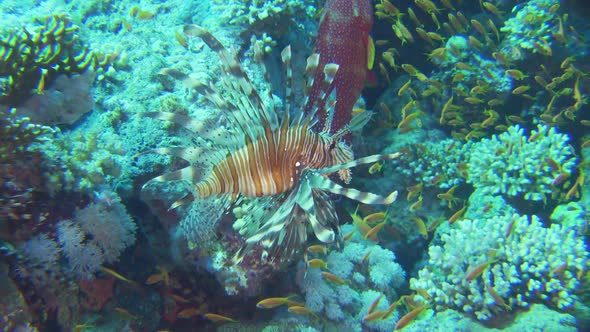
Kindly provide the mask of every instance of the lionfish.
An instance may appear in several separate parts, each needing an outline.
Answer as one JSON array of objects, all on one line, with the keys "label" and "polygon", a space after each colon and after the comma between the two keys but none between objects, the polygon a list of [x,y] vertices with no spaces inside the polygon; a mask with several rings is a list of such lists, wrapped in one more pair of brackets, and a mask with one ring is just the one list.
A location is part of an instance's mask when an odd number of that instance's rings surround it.
[{"label": "lionfish", "polygon": [[[154,178],[143,186],[153,181],[186,180],[193,184],[193,193],[173,204],[171,209],[190,200],[212,197],[225,197],[234,202],[240,197],[267,197],[274,203],[264,207],[265,211],[263,220],[256,220],[261,226],[246,239],[246,249],[258,243],[275,259],[285,260],[300,250],[306,244],[309,223],[316,237],[322,242],[330,243],[341,239],[338,217],[334,206],[329,197],[329,193],[341,195],[366,204],[390,204],[397,199],[397,190],[385,197],[344,187],[332,181],[328,176],[336,171],[347,184],[350,176],[348,169],[360,165],[398,157],[399,153],[370,156],[353,160],[351,148],[338,139],[344,135],[363,126],[368,120],[361,115],[353,117],[349,124],[334,134],[328,134],[335,104],[325,92],[332,88],[332,83],[338,68],[338,64],[326,64],[323,69],[322,92],[316,100],[310,100],[309,93],[314,85],[313,78],[318,67],[319,55],[314,53],[307,59],[305,97],[304,106],[315,105],[307,115],[302,108],[291,107],[292,90],[291,47],[287,46],[280,55],[286,72],[286,90],[282,111],[277,111],[273,102],[265,104],[241,66],[237,56],[231,54],[210,32],[196,25],[187,25],[184,29],[185,34],[201,38],[206,45],[219,56],[222,75],[219,79],[224,91],[220,94],[212,84],[207,85],[175,69],[166,68],[160,73],[175,78],[204,97],[219,109],[227,124],[238,129],[239,134],[229,143],[214,140],[212,144],[213,157],[205,168],[199,165],[202,149],[194,147],[179,147],[161,148],[150,151],[178,157],[187,161],[189,166]],[[198,136],[206,126],[201,122],[181,114],[165,112],[148,112],[141,115],[157,119],[171,121],[179,124]],[[312,131],[318,112],[327,116],[326,124],[321,132]]]}]

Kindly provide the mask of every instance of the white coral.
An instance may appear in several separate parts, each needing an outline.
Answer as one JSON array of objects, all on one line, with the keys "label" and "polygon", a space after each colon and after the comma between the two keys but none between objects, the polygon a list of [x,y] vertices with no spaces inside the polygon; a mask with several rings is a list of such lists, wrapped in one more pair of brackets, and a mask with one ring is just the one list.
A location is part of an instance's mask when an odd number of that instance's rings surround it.
[{"label": "white coral", "polygon": [[[508,306],[528,307],[530,302],[551,302],[562,310],[571,307],[575,301],[574,289],[580,284],[576,277],[577,272],[584,270],[590,256],[586,248],[581,230],[577,228],[565,228],[560,225],[554,224],[546,228],[536,216],[532,217],[514,215],[502,217],[496,217],[485,220],[462,220],[457,222],[457,226],[441,238],[444,243],[442,247],[434,246],[430,248],[430,258],[427,266],[418,273],[418,278],[410,280],[411,289],[423,289],[432,296],[432,301],[437,310],[449,308],[473,312],[478,319],[488,319],[506,308],[487,290],[490,286]],[[467,281],[467,274],[486,263],[490,264],[480,276]],[[506,237],[508,227],[512,227],[510,234]],[[454,264],[445,264],[450,261]]]}]

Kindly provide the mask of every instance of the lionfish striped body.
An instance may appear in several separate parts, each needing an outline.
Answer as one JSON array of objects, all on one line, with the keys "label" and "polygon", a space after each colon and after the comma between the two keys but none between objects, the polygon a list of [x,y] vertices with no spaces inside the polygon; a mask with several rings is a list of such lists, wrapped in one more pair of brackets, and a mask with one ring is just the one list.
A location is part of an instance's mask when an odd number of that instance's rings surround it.
[{"label": "lionfish striped body", "polygon": [[[265,105],[237,60],[216,38],[203,28],[189,24],[184,30],[187,35],[201,38],[220,57],[222,73],[221,81],[225,94],[221,95],[211,86],[202,83],[174,69],[164,69],[161,73],[182,81],[188,87],[195,90],[215,105],[225,117],[227,124],[235,126],[242,135],[229,135],[234,139],[219,151],[219,147],[223,142],[217,142],[217,155],[206,173],[197,165],[203,153],[202,148],[192,147],[159,148],[151,152],[173,155],[187,160],[191,165],[180,170],[156,177],[151,181],[187,180],[193,183],[194,193],[190,199],[205,199],[211,196],[270,198],[272,203],[266,209],[263,220],[252,221],[262,225],[246,239],[248,246],[259,244],[273,252],[272,258],[287,259],[302,248],[307,239],[307,228],[310,223],[317,238],[324,242],[333,242],[339,238],[339,223],[335,209],[327,193],[339,194],[367,204],[389,204],[397,198],[397,190],[386,197],[343,187],[330,180],[327,175],[338,171],[341,179],[347,182],[349,173],[345,170],[355,166],[398,157],[398,154],[376,155],[354,160],[350,148],[338,140],[343,135],[364,124],[367,119],[353,118],[348,126],[333,135],[328,135],[329,127],[319,133],[312,131],[317,111],[333,114],[334,104],[324,92],[317,99],[304,101],[311,113],[304,114],[301,108],[292,111],[290,106],[291,88],[290,46],[281,53],[287,74],[285,105],[280,113],[274,107]],[[180,114],[161,112],[150,112],[142,115],[158,119],[172,121],[180,124],[197,135],[202,134],[205,124]],[[306,95],[310,91],[319,61],[319,55],[315,54],[308,58]],[[335,63],[324,66],[323,92],[330,88],[338,67]],[[172,208],[188,200],[184,199],[172,205]]]}]

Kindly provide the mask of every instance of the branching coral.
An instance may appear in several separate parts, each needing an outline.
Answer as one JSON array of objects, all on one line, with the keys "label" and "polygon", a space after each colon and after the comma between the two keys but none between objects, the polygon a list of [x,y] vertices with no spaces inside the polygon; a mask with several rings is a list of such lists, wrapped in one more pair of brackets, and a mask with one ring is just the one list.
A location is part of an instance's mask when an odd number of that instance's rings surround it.
[{"label": "branching coral", "polygon": [[551,6],[559,5],[559,0],[537,0],[524,3],[515,8],[515,15],[506,21],[500,31],[507,34],[500,47],[506,51],[505,53],[510,60],[521,60],[522,53],[514,52],[510,49],[516,47],[543,54],[551,51],[550,45],[554,39],[553,36],[555,33],[553,24],[558,16],[556,10],[550,10]]},{"label": "branching coral", "polygon": [[568,136],[557,132],[555,128],[543,125],[539,125],[537,129],[532,131],[528,137],[524,135],[524,130],[518,126],[509,127],[507,132],[494,136],[490,139],[485,139],[474,145],[470,152],[468,182],[472,183],[476,189],[480,188],[487,194],[500,194],[512,197],[521,197],[526,200],[543,201],[554,192],[560,178],[566,177],[572,174],[576,160],[573,149],[568,143]]},{"label": "branching coral", "polygon": [[578,273],[585,270],[590,255],[587,250],[582,234],[582,228],[566,228],[556,224],[546,228],[536,216],[531,217],[514,215],[477,220],[466,219],[457,222],[457,227],[441,237],[443,242],[441,246],[434,245],[429,248],[429,258],[427,266],[419,271],[419,277],[411,279],[410,284],[412,289],[425,291],[429,296],[423,300],[433,303],[437,312],[450,308],[473,314],[480,320],[486,320],[505,311],[509,311],[519,307],[526,307],[535,302],[551,303],[561,309],[570,308],[577,299],[573,293],[579,284]]},{"label": "branching coral", "polygon": [[0,38],[0,103],[13,106],[27,98],[31,90],[36,89],[38,93],[42,93],[45,86],[49,86],[50,82],[60,74],[67,74],[82,73],[89,69],[106,68],[118,55],[110,54],[106,55],[93,52],[85,45],[81,45],[76,34],[77,28],[66,15],[60,14],[46,18],[43,26],[31,32],[24,27],[20,30],[10,30],[4,38]]},{"label": "branching coral", "polygon": [[0,184],[0,219],[7,221],[28,219],[30,212],[27,207],[32,204],[32,191],[40,189],[41,175],[38,168],[41,163],[38,157],[39,151],[33,145],[43,140],[45,136],[51,135],[55,130],[48,127],[31,123],[29,118],[16,116],[14,110],[10,108],[0,120],[0,177],[2,184]]},{"label": "branching coral", "polygon": [[[365,239],[358,233],[344,246],[342,252],[331,251],[326,259],[328,271],[346,282],[342,285],[329,281],[323,277],[321,269],[309,268],[304,277],[297,282],[305,296],[306,307],[317,313],[325,314],[327,318],[347,330],[359,331],[364,329],[372,331],[391,331],[398,318],[395,312],[386,319],[370,322],[363,322],[363,317],[367,314],[369,306],[379,297],[383,296],[375,310],[384,310],[397,299],[396,290],[400,288],[404,282],[405,274],[400,265],[395,262],[395,255],[390,251]],[[351,225],[345,225],[342,232],[347,233],[355,228]]]},{"label": "branching coral", "polygon": [[466,173],[464,167],[469,151],[473,144],[470,142],[464,143],[456,141],[452,139],[444,139],[442,140],[428,141],[423,144],[416,144],[403,147],[403,149],[408,151],[405,158],[400,159],[395,162],[401,165],[401,172],[409,177],[409,178],[422,183],[427,187],[450,188],[454,185],[465,182]]}]

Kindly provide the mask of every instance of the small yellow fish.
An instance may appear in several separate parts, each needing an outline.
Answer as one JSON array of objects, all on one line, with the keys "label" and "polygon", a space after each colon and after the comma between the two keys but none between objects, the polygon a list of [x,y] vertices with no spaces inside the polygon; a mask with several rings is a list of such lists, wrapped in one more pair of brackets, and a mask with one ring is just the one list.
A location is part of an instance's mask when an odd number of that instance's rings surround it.
[{"label": "small yellow fish", "polygon": [[213,313],[207,313],[203,315],[206,318],[214,322],[237,322],[237,321],[229,317]]},{"label": "small yellow fish", "polygon": [[450,225],[454,224],[464,213],[466,209],[467,205],[466,204],[463,208],[456,212],[450,217],[448,221]]},{"label": "small yellow fish", "polygon": [[327,250],[328,252],[326,245],[322,245],[318,244],[316,245],[312,245],[307,248],[307,252],[308,251],[316,253],[327,254]]},{"label": "small yellow fish", "polygon": [[161,272],[152,275],[147,278],[145,283],[146,285],[150,285],[158,283],[163,281],[165,285],[169,285],[170,281],[169,274],[167,270],[157,265],[156,269],[157,269]]},{"label": "small yellow fish", "polygon": [[364,236],[366,239],[370,239],[374,241],[378,240],[377,239],[377,234],[385,225],[387,221],[385,219],[384,221],[378,224],[369,230]]},{"label": "small yellow fish", "polygon": [[177,41],[178,41],[180,45],[186,49],[190,48],[189,47],[187,42],[184,36],[177,31],[175,33],[175,37]]},{"label": "small yellow fish", "polygon": [[489,266],[497,261],[497,260],[493,258],[475,267],[467,274],[465,279],[468,281],[471,281],[477,278],[483,274],[483,273]]},{"label": "small yellow fish", "polygon": [[276,297],[272,298],[269,298],[259,301],[256,306],[259,308],[268,309],[274,308],[282,305],[293,306],[299,306],[303,305],[302,303],[291,300],[292,297]]},{"label": "small yellow fish", "polygon": [[134,283],[135,282],[125,277],[113,270],[109,268],[102,266],[101,265],[101,270],[105,273],[106,273],[120,280],[130,283]]},{"label": "small yellow fish", "polygon": [[423,204],[423,198],[421,194],[416,202],[415,202],[409,207],[410,211],[414,212],[421,208]]},{"label": "small yellow fish", "polygon": [[522,80],[528,77],[528,76],[522,73],[523,72],[517,69],[509,69],[505,71],[505,73],[515,80]]},{"label": "small yellow fish", "polygon": [[387,212],[377,212],[366,216],[363,219],[367,224],[371,224],[379,222],[385,219],[387,215]]},{"label": "small yellow fish", "polygon": [[478,105],[484,103],[484,100],[481,99],[476,97],[467,97],[463,99],[465,100],[464,101],[472,105]]},{"label": "small yellow fish", "polygon": [[504,308],[505,310],[510,311],[512,310],[512,307],[506,303],[492,287],[488,284],[487,283],[486,288],[489,294],[493,297],[495,302],[500,306]]},{"label": "small yellow fish", "polygon": [[424,184],[425,183],[421,182],[417,184],[409,187],[405,189],[408,191],[407,199],[408,201],[412,199],[414,197],[419,196],[422,192]]},{"label": "small yellow fish", "polygon": [[427,308],[429,306],[421,306],[414,309],[399,319],[394,328],[394,331],[399,330],[403,328],[409,324]]},{"label": "small yellow fish", "polygon": [[362,318],[363,322],[372,322],[381,319],[387,314],[387,311],[377,310],[379,311],[374,311],[369,313]]},{"label": "small yellow fish", "polygon": [[423,10],[427,13],[435,12],[439,14],[440,14],[440,9],[436,7],[436,6],[432,1],[428,0],[415,0],[414,2]]},{"label": "small yellow fish", "polygon": [[38,83],[37,89],[36,89],[35,93],[39,95],[43,95],[45,91],[45,87],[47,82],[48,70],[44,68],[41,68],[41,76]]},{"label": "small yellow fish", "polygon": [[367,314],[369,314],[373,313],[375,309],[383,297],[383,294],[382,294],[376,298],[372,303],[369,308]]},{"label": "small yellow fish", "polygon": [[460,33],[461,32],[465,29],[463,27],[457,18],[453,13],[449,13],[447,14],[449,21],[455,30]]},{"label": "small yellow fish", "polygon": [[497,41],[499,42],[500,40],[499,31],[496,26],[492,20],[493,19],[488,19],[487,24],[488,22],[488,26],[492,31],[496,37]]},{"label": "small yellow fish", "polygon": [[137,320],[138,318],[138,316],[131,314],[129,311],[125,309],[120,307],[116,307],[114,310],[120,314],[128,318],[133,320]]},{"label": "small yellow fish", "polygon": [[132,27],[131,23],[124,18],[121,18],[121,22],[123,26],[127,32],[131,32],[132,31]]},{"label": "small yellow fish", "polygon": [[152,12],[145,10],[139,9],[136,16],[138,19],[145,20],[153,18],[156,14]]},{"label": "small yellow fish", "polygon": [[486,10],[493,14],[497,16],[499,16],[503,15],[503,12],[499,10],[496,6],[491,3],[486,1],[487,2],[483,2],[482,5]]},{"label": "small yellow fish", "polygon": [[471,19],[471,21],[470,22],[474,29],[478,31],[481,35],[486,36],[488,32],[487,31],[485,28],[482,23],[475,19]]},{"label": "small yellow fish", "polygon": [[418,19],[415,13],[412,8],[413,7],[408,7],[407,11],[410,19],[415,25],[419,27],[423,26],[422,22]]},{"label": "small yellow fish", "polygon": [[406,92],[408,88],[409,88],[412,81],[410,78],[398,91],[398,96],[400,96],[405,92]]},{"label": "small yellow fish", "polygon": [[375,45],[371,36],[368,37],[367,54],[367,68],[368,70],[372,70],[374,65],[375,55]]},{"label": "small yellow fish", "polygon": [[368,173],[372,175],[377,173],[381,171],[384,164],[384,162],[376,162],[369,168]]},{"label": "small yellow fish", "polygon": [[189,303],[191,302],[187,299],[181,296],[175,294],[169,293],[165,293],[164,296],[169,298],[173,300],[178,303]]},{"label": "small yellow fish", "polygon": [[307,262],[307,266],[309,267],[316,268],[326,268],[327,270],[327,264],[324,260],[317,258],[310,260]]},{"label": "small yellow fish", "polygon": [[419,217],[413,216],[408,217],[415,223],[418,228],[418,231],[421,236],[425,239],[428,239],[428,233],[427,228],[423,219]]},{"label": "small yellow fish", "polygon": [[366,252],[361,261],[364,264],[369,258],[372,252],[371,250],[370,250]]},{"label": "small yellow fish", "polygon": [[195,316],[199,314],[200,314],[199,308],[191,307],[182,310],[177,313],[176,317],[180,319],[187,319]]},{"label": "small yellow fish", "polygon": [[446,201],[449,208],[452,208],[454,203],[456,203],[459,199],[454,196],[454,193],[458,185],[454,185],[454,186],[447,190],[447,192],[443,193],[437,194],[437,197],[442,201]]},{"label": "small yellow fish", "polygon": [[292,306],[288,308],[288,311],[292,313],[297,314],[305,315],[314,314],[311,310],[303,306]]},{"label": "small yellow fish", "polygon": [[517,86],[514,90],[513,88],[512,94],[519,95],[523,94],[524,93],[530,89],[530,86],[528,85],[523,85],[518,87]]},{"label": "small yellow fish", "polygon": [[79,324],[75,326],[74,327],[72,331],[75,332],[80,332],[84,330],[89,328],[93,328],[95,326],[88,324]]},{"label": "small yellow fish", "polygon": [[346,284],[346,281],[342,279],[331,273],[324,271],[321,272],[321,273],[323,277],[327,280],[340,285]]}]

